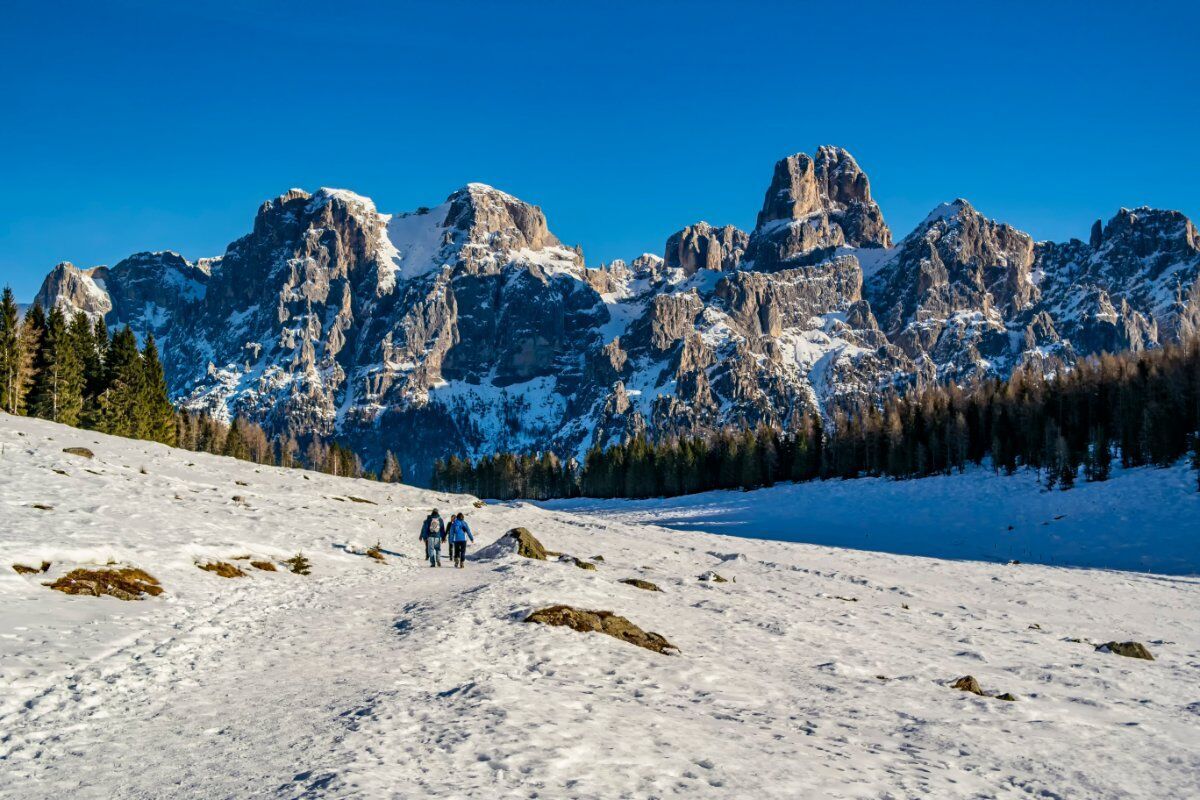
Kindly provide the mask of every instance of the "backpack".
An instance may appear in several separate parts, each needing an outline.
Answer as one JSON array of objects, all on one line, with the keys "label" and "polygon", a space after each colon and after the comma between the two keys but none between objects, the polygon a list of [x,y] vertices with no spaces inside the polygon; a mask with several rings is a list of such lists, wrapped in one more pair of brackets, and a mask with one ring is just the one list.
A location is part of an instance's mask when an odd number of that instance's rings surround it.
[{"label": "backpack", "polygon": [[426,518],[424,533],[426,538],[442,538],[444,534],[444,523],[441,517],[431,517]]}]

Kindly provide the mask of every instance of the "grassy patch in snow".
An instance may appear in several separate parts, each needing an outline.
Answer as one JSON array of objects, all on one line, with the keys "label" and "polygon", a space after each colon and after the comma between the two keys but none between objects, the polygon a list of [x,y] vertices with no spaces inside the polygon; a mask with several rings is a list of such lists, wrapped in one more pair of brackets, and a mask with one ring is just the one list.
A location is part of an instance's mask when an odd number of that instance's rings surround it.
[{"label": "grassy patch in snow", "polygon": [[202,570],[212,572],[224,578],[230,578],[245,577],[246,573],[231,563],[218,561],[214,562],[198,563],[197,567]]},{"label": "grassy patch in snow", "polygon": [[73,595],[112,596],[122,600],[140,600],[144,595],[159,596],[163,591],[158,580],[139,568],[93,569],[78,568],[48,585],[51,589]]}]

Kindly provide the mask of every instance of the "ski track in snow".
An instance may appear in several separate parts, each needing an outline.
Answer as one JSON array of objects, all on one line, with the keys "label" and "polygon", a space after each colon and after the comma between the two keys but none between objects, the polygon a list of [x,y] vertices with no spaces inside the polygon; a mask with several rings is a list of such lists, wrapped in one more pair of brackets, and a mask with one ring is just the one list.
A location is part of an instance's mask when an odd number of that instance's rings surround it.
[{"label": "ski track in snow", "polygon": [[[1191,797],[1200,789],[1200,579],[1080,569],[941,560],[673,531],[604,514],[590,517],[518,503],[475,509],[470,498],[254,465],[0,415],[0,798],[331,797],[644,798],[663,797],[1046,798]],[[469,560],[466,570],[424,567],[415,531],[430,505],[467,512],[481,547],[515,525],[525,525],[550,548],[586,558],[605,556],[595,572],[511,556]],[[78,564],[115,560],[140,566],[163,581],[164,596],[135,603],[58,594],[8,565],[53,560],[50,579]],[[554,603],[609,609],[667,637],[681,653],[665,657],[606,637],[520,623],[529,610]],[[193,566],[197,558],[285,557],[301,549],[313,560],[312,576],[258,572],[226,580]],[[1089,641],[1142,640],[1159,660],[1147,662],[1096,652]],[[1013,692],[1016,704],[956,692],[945,685],[969,672],[990,692]],[[389,554],[382,566],[358,554],[378,540]],[[616,582],[639,576],[663,587],[655,594]],[[718,585],[695,579],[712,568],[735,581]],[[61,453],[72,444],[94,449],[91,461]]]}]

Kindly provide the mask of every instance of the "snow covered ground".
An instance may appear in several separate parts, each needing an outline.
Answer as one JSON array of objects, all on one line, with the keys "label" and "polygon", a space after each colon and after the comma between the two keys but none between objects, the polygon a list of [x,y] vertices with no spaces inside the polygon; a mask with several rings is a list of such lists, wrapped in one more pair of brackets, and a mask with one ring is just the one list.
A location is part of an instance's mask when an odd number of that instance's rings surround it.
[{"label": "snow covered ground", "polygon": [[942,558],[1024,562],[1189,575],[1200,575],[1200,500],[1195,471],[1182,464],[1172,468],[1119,470],[1105,483],[1078,483],[1069,491],[1042,489],[1033,470],[1002,478],[987,469],[975,468],[966,473],[915,480],[862,479],[786,484],[754,492],[719,491],[674,498],[634,501],[581,499],[544,503],[545,507],[626,523],[647,523],[663,527]]},{"label": "snow covered ground", "polygon": [[[1200,579],[1124,572],[943,560],[673,531],[611,515],[581,515],[520,504],[474,507],[470,498],[254,465],[0,415],[0,798],[369,798],[938,797],[1179,798],[1200,796]],[[430,505],[467,512],[481,545],[522,524],[550,548],[602,561],[595,571],[508,555],[469,561],[465,570],[422,567],[416,537],[419,520]],[[666,657],[601,635],[521,623],[528,611],[554,602],[609,609],[667,637],[681,652]],[[138,602],[62,595],[41,585],[73,567],[110,561],[140,566],[161,580],[165,594]],[[280,559],[299,550],[313,560],[312,576],[254,571],[230,580],[195,568],[198,559]],[[1090,642],[1141,640],[1155,653],[1153,663],[1095,651]],[[967,673],[977,677],[987,692],[1013,692],[1015,703],[950,690],[946,684]],[[54,562],[46,575],[17,575],[8,565]],[[383,565],[357,553],[378,541],[387,552]],[[662,587],[656,594],[617,582],[632,576]],[[735,580],[720,584],[696,580],[709,569]],[[91,460],[61,452],[78,444],[96,451]]]}]

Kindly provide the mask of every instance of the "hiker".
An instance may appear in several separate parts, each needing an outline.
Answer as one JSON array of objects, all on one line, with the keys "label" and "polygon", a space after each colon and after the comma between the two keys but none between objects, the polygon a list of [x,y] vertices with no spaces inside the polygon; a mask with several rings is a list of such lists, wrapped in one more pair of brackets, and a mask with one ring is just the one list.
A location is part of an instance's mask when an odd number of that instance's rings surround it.
[{"label": "hiker", "polygon": [[425,542],[427,555],[431,567],[440,567],[440,557],[442,540],[445,532],[445,525],[436,507],[430,513],[424,521],[419,539]]},{"label": "hiker", "polygon": [[447,537],[450,544],[450,553],[456,568],[464,568],[466,545],[469,539],[473,544],[473,535],[464,517],[463,513],[459,512],[452,520],[449,526]]}]

